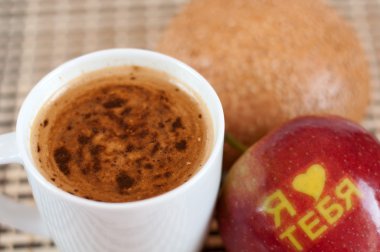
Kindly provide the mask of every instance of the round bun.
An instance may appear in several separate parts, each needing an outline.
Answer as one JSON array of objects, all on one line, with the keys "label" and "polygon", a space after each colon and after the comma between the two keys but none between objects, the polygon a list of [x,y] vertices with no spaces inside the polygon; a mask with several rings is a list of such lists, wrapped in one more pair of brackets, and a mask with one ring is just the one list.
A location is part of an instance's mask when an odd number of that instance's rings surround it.
[{"label": "round bun", "polygon": [[[288,120],[301,115],[314,114],[335,114],[357,121],[362,119],[369,99],[369,82],[368,67],[364,54],[352,29],[330,8],[321,2],[314,0],[288,0],[284,1],[264,0],[192,0],[171,23],[159,42],[157,50],[177,58],[189,64],[207,78],[217,91],[224,108],[227,132],[245,144],[250,145],[271,130]],[[228,146],[225,151],[225,165],[229,166],[239,156]]]}]

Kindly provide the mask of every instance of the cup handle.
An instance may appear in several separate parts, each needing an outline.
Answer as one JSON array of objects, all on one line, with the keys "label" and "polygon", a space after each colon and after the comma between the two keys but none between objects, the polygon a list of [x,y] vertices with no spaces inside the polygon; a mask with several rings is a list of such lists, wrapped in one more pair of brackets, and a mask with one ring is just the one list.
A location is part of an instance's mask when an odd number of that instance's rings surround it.
[{"label": "cup handle", "polygon": [[[7,225],[26,232],[44,236],[48,236],[47,229],[43,223],[39,213],[36,207],[28,206],[17,202],[0,194],[0,223]],[[23,164],[18,152],[16,140],[16,135],[14,131],[13,133],[9,133],[0,135],[0,164],[7,164],[14,163]]]}]

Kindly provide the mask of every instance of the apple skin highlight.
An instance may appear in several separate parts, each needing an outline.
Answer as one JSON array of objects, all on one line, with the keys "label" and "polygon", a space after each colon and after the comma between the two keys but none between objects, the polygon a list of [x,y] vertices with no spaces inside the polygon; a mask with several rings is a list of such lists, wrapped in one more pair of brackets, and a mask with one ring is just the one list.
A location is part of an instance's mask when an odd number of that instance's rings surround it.
[{"label": "apple skin highlight", "polygon": [[380,143],[368,132],[357,124],[339,117],[329,116],[309,116],[295,119],[272,132],[247,150],[235,164],[225,178],[217,211],[220,231],[227,250],[231,252],[256,251],[336,251],[375,252],[380,251]]}]

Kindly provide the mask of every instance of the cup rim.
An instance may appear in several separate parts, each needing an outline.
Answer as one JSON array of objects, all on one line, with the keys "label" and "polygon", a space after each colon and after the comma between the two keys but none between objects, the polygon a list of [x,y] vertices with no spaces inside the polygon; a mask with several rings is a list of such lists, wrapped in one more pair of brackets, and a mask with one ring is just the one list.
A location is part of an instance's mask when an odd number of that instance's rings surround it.
[{"label": "cup rim", "polygon": [[[185,191],[203,177],[218,157],[220,150],[223,149],[225,124],[223,110],[221,102],[214,89],[206,79],[190,66],[174,58],[164,54],[146,49],[126,48],[116,48],[92,52],[69,60],[55,68],[38,81],[25,98],[21,106],[18,116],[16,126],[16,131],[17,145],[19,149],[19,153],[25,170],[31,175],[46,189],[60,198],[64,198],[77,204],[83,206],[104,208],[111,209],[129,208],[148,207],[164,201],[168,201]],[[39,95],[36,89],[48,80],[53,76],[57,75],[65,69],[71,68],[83,60],[103,54],[114,54],[112,53],[137,54],[141,54],[148,57],[162,58],[160,60],[169,62],[171,64],[183,69],[195,77],[204,84],[209,91],[211,95],[210,99],[214,100],[216,108],[218,112],[217,119],[214,123],[215,132],[214,137],[214,143],[211,151],[206,161],[202,166],[189,180],[177,187],[169,191],[162,194],[141,200],[126,202],[104,202],[87,199],[69,193],[55,185],[44,177],[35,165],[28,153],[29,144],[24,144],[24,138],[28,136],[25,132],[29,126],[24,122],[23,117],[27,105]]]}]

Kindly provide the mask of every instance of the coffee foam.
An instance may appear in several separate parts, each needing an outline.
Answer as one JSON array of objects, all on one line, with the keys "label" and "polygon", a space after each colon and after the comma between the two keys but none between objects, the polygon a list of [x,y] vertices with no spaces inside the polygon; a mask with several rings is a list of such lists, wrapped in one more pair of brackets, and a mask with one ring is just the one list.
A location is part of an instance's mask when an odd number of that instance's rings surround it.
[{"label": "coffee foam", "polygon": [[32,140],[33,156],[43,175],[57,186],[70,193],[93,200],[109,202],[124,202],[144,199],[158,195],[171,190],[181,185],[197,172],[207,158],[212,136],[208,112],[196,98],[171,83],[167,75],[146,68],[126,66],[109,68],[85,74],[60,91],[47,103],[34,122]]}]

